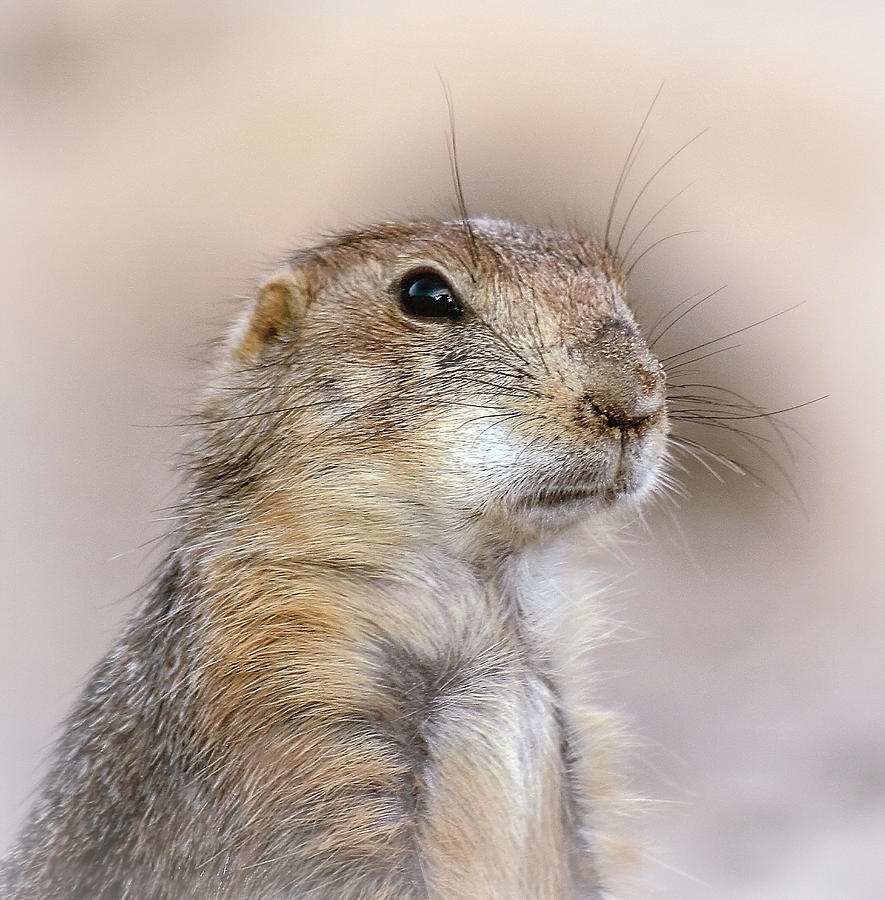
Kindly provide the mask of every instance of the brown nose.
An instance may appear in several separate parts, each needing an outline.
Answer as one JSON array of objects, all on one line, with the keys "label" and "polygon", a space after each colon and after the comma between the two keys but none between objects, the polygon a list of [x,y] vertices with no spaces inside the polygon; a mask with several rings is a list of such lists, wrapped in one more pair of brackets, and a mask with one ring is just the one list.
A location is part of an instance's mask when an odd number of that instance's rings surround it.
[{"label": "brown nose", "polygon": [[664,378],[660,369],[637,363],[631,367],[620,368],[606,365],[595,367],[590,388],[581,399],[584,410],[605,426],[624,430],[635,428],[661,412],[664,404]]},{"label": "brown nose", "polygon": [[622,429],[635,428],[650,417],[654,413],[642,414],[631,414],[618,406],[607,401],[598,402],[591,398],[586,398],[592,413],[607,427],[616,427]]}]

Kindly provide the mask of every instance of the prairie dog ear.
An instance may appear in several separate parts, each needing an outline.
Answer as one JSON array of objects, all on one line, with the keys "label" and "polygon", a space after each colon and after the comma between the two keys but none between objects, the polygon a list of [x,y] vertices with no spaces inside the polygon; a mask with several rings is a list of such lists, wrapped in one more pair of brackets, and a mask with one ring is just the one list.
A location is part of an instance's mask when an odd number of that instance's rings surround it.
[{"label": "prairie dog ear", "polygon": [[254,362],[266,346],[295,326],[305,313],[311,299],[308,280],[303,272],[286,266],[273,274],[260,288],[256,299],[245,321],[234,337],[235,352],[240,361],[246,363]]}]

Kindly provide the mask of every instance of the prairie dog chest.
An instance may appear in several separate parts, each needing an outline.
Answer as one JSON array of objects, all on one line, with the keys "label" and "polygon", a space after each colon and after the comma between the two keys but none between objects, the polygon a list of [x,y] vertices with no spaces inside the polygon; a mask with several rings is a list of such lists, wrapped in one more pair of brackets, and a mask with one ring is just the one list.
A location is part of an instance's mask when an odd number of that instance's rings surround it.
[{"label": "prairie dog chest", "polygon": [[447,897],[445,884],[473,884],[478,897],[533,896],[562,896],[568,881],[568,861],[573,848],[567,829],[570,807],[562,756],[564,738],[557,698],[545,677],[511,649],[494,646],[465,659],[437,658],[433,664],[403,663],[400,702],[413,747],[418,829],[425,873],[434,896]]}]

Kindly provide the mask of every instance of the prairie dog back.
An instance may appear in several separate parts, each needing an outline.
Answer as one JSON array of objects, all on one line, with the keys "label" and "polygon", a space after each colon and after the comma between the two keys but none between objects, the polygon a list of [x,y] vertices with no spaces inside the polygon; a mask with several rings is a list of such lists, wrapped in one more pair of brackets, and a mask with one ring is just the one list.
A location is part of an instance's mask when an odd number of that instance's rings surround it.
[{"label": "prairie dog back", "polygon": [[624,300],[624,281],[617,257],[589,238],[495,221],[386,223],[338,236],[294,256],[265,284],[226,341],[202,403],[189,461],[190,484],[165,568],[128,629],[97,670],[67,726],[40,800],[5,870],[3,896],[27,898],[604,897],[608,867],[599,814],[609,789],[600,760],[610,739],[606,716],[586,709],[560,680],[552,634],[543,632],[521,574],[525,556],[571,525],[653,492],[665,457],[668,428],[663,367],[650,353]]}]

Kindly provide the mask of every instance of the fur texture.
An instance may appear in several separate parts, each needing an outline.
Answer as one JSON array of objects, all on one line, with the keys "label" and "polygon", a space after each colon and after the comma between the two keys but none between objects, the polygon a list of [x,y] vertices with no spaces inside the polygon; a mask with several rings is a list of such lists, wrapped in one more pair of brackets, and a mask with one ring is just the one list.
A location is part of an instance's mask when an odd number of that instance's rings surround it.
[{"label": "fur texture", "polygon": [[[623,282],[616,258],[588,239],[500,222],[386,224],[340,236],[292,258],[264,287],[227,342],[205,398],[190,460],[191,484],[166,568],[123,637],[97,670],[69,723],[41,798],[4,870],[3,898],[157,898],[533,898],[602,897],[610,861],[601,818],[612,788],[609,717],[584,705],[575,684],[564,684],[556,631],[539,614],[525,574],[528,556],[569,526],[653,489],[668,430],[662,369],[646,347],[622,298]],[[416,317],[401,304],[402,280],[417,270],[441,276],[461,303],[459,316]]]}]

